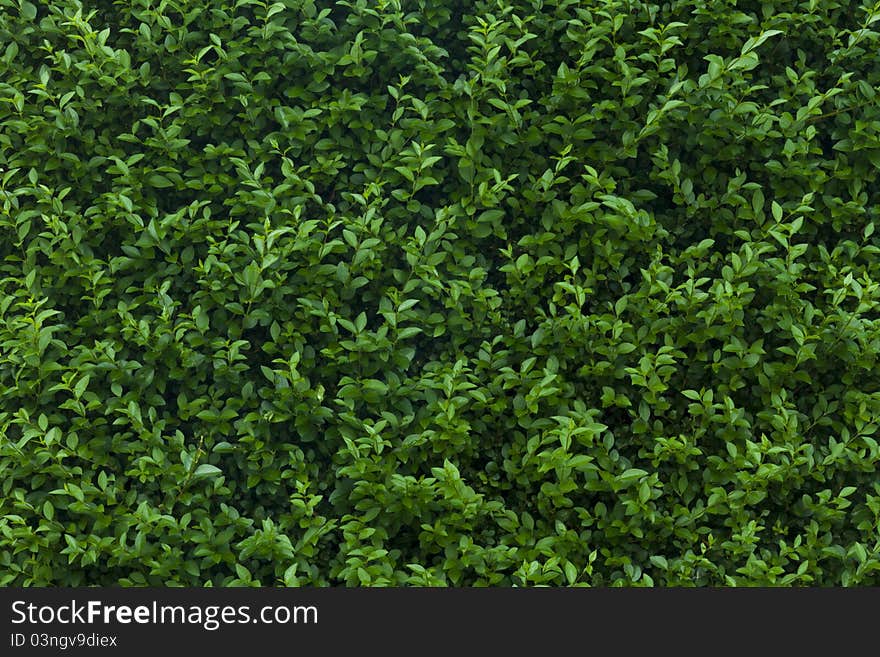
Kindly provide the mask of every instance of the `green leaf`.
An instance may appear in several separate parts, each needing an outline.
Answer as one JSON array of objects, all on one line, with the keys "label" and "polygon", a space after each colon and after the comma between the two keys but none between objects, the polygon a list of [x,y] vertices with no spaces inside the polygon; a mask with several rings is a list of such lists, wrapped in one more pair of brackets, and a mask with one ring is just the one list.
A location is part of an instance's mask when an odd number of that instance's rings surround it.
[{"label": "green leaf", "polygon": [[147,183],[152,187],[158,188],[160,189],[170,187],[174,185],[166,176],[159,174],[151,174],[147,179]]},{"label": "green leaf", "polygon": [[197,467],[193,473],[195,477],[205,477],[221,475],[222,473],[221,469],[213,465],[207,464],[202,464]]},{"label": "green leaf", "polygon": [[776,222],[781,222],[783,215],[783,209],[776,201],[772,201],[771,208],[773,217]]},{"label": "green leaf", "polygon": [[623,485],[627,485],[631,482],[642,478],[648,475],[648,472],[642,469],[634,468],[629,468],[617,477],[617,481]]},{"label": "green leaf", "polygon": [[37,10],[36,6],[27,0],[23,0],[21,4],[21,13],[24,18],[28,20],[34,20],[37,15]]},{"label": "green leaf", "polygon": [[654,565],[664,570],[668,570],[668,564],[667,560],[664,556],[658,555],[652,555],[649,560]]},{"label": "green leaf", "polygon": [[83,394],[87,388],[90,381],[90,375],[86,374],[78,381],[74,388],[74,394],[75,398],[79,399]]}]

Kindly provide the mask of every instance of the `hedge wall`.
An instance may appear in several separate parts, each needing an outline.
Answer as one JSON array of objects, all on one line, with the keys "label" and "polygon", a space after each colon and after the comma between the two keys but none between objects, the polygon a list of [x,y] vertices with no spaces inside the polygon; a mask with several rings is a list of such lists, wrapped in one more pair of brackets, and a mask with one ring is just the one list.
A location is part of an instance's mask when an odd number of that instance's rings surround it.
[{"label": "hedge wall", "polygon": [[387,585],[879,585],[880,263],[876,225],[880,211],[880,5],[832,0],[783,1],[455,0],[206,0],[0,1],[0,585],[374,586]]}]

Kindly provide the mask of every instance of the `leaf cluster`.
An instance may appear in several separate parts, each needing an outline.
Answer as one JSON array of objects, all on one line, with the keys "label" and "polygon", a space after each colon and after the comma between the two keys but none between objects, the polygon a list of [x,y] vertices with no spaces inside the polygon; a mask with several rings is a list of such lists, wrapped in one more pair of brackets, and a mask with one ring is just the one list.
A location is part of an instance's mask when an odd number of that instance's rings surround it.
[{"label": "leaf cluster", "polygon": [[193,4],[180,0],[0,0],[0,585],[252,586],[875,585],[879,582],[880,323],[880,209],[879,6],[827,0],[721,3],[548,0],[209,0]]}]

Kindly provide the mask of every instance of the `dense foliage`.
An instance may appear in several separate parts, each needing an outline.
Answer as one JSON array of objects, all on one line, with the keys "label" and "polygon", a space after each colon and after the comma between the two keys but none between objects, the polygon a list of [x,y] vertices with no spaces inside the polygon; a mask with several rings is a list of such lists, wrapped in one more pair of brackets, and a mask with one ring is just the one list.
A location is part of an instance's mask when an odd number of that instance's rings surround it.
[{"label": "dense foliage", "polygon": [[0,585],[878,585],[880,422],[878,216],[880,212],[880,8],[842,0],[665,2],[550,0],[206,0],[0,1]]}]

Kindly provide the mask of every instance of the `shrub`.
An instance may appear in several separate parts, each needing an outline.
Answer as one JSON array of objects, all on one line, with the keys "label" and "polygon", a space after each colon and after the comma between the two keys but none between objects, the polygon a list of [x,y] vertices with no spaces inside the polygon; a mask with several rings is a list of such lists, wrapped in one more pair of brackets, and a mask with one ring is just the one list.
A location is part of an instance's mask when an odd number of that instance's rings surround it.
[{"label": "shrub", "polygon": [[878,567],[880,377],[877,369],[880,128],[878,31],[880,7],[833,0],[665,2],[546,0],[157,1],[0,0],[0,584],[11,585],[877,585]]}]

